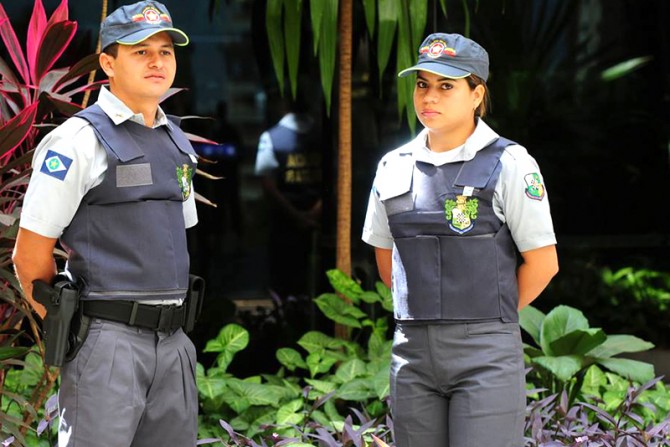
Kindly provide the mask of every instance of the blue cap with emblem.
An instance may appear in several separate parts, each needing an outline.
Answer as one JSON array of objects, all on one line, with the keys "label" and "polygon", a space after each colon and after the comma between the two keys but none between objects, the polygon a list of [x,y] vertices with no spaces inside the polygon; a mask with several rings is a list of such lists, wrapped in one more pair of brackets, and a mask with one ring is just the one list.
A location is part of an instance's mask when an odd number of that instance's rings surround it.
[{"label": "blue cap with emblem", "polygon": [[175,45],[183,46],[188,44],[189,38],[184,32],[174,27],[168,10],[164,5],[156,1],[141,1],[136,3],[120,7],[107,16],[103,22],[100,29],[101,45],[103,49],[112,44],[116,43],[124,45],[135,45],[160,32],[168,32]]},{"label": "blue cap with emblem", "polygon": [[444,77],[456,79],[474,75],[486,81],[489,74],[489,60],[488,53],[476,42],[459,34],[434,33],[428,36],[419,48],[418,64],[399,72],[398,77],[404,77],[416,71],[427,71]]}]

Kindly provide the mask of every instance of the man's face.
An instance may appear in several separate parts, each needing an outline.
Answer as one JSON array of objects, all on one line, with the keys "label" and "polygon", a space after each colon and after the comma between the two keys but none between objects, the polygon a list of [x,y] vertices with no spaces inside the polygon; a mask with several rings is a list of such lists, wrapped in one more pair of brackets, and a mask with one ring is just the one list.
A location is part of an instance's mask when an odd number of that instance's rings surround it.
[{"label": "man's face", "polygon": [[128,104],[146,101],[158,101],[162,95],[166,93],[173,83],[176,71],[176,62],[172,40],[168,33],[160,32],[135,45],[118,45],[118,53],[116,58],[108,57],[108,62],[100,61],[110,80],[110,88],[115,95]]}]

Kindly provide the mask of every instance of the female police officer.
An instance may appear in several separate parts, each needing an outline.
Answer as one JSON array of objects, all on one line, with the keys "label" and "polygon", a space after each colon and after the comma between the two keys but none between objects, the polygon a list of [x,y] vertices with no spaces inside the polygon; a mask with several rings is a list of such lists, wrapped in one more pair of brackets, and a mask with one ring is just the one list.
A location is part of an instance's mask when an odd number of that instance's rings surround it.
[{"label": "female police officer", "polygon": [[[517,311],[537,297],[558,270],[554,234],[546,191],[537,163],[522,146],[500,137],[482,120],[487,108],[488,53],[477,43],[458,34],[430,34],[420,46],[418,64],[400,72],[399,76],[416,73],[414,104],[418,118],[425,128],[413,141],[385,155],[380,162],[372,190],[362,239],[374,247],[380,275],[385,283],[392,287],[396,322],[391,371],[391,400],[397,446],[516,447],[522,445],[525,398],[525,378]],[[516,251],[521,252],[522,262],[517,269]]]}]

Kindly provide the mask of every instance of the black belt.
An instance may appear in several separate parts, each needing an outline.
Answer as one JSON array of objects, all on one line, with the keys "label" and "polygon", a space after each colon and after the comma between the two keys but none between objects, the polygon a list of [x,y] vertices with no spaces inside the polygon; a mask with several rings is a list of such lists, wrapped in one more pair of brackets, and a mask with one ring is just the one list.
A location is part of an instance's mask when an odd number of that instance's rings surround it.
[{"label": "black belt", "polygon": [[127,324],[131,326],[136,326],[159,331],[170,331],[178,328],[184,325],[186,313],[185,306],[167,305],[153,305],[141,304],[136,301],[108,301],[96,300],[94,301],[81,301],[84,315]]}]

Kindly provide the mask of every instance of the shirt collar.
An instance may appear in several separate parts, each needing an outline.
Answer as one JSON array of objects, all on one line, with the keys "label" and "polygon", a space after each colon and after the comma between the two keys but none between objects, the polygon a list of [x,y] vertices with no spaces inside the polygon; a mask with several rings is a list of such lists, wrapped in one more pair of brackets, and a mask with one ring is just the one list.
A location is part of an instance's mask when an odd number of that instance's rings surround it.
[{"label": "shirt collar", "polygon": [[[117,97],[105,87],[101,87],[97,103],[113,122],[117,125],[129,120],[142,125],[146,125],[142,114],[136,114],[129,108]],[[163,110],[159,106],[155,117],[153,128],[165,125],[171,128],[171,124]]]},{"label": "shirt collar", "polygon": [[[477,122],[475,130],[462,147],[449,162],[455,162],[472,160],[478,151],[488,146],[500,136],[484,122],[481,118],[477,118]],[[407,147],[407,151],[412,153],[414,160],[434,164],[434,160],[427,147],[426,141],[428,134],[428,129],[423,129],[418,135]]]}]

